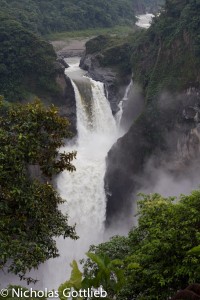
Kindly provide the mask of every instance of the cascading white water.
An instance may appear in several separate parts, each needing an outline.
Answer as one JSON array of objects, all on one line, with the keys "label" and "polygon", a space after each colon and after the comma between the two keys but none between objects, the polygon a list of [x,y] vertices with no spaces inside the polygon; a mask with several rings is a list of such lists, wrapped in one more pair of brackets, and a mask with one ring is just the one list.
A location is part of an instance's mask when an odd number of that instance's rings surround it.
[{"label": "cascading white water", "polygon": [[150,27],[152,19],[154,16],[153,14],[147,13],[146,14],[140,15],[137,16],[138,20],[136,23],[137,26],[144,28],[146,28],[146,29]]},{"label": "cascading white water", "polygon": [[[77,159],[74,163],[77,171],[72,174],[66,171],[59,176],[57,183],[58,190],[63,198],[67,200],[66,204],[62,208],[69,213],[71,223],[77,222],[77,233],[81,236],[83,231],[91,237],[91,232],[94,231],[95,235],[100,233],[103,228],[105,217],[106,202],[104,188],[104,184],[103,180],[105,171],[105,158],[108,151],[116,137],[116,125],[108,102],[104,94],[103,84],[88,78],[88,80],[91,84],[92,92],[91,113],[92,111],[91,121],[90,121],[79,91],[75,83],[73,83],[76,97],[77,113],[77,120],[78,138],[74,146],[67,146],[62,150],[69,151],[76,149],[78,153],[77,155]],[[84,241],[86,238],[84,235]]]},{"label": "cascading white water", "polygon": [[64,240],[60,237],[57,241],[60,257],[48,262],[45,271],[49,276],[45,278],[44,274],[43,286],[50,288],[57,288],[59,284],[69,277],[70,269],[69,265],[72,260],[82,258],[89,248],[91,244],[98,243],[103,240],[103,233],[106,210],[106,198],[104,189],[105,159],[107,153],[117,138],[116,123],[111,111],[110,105],[104,93],[104,87],[103,83],[95,81],[90,78],[82,77],[83,73],[80,74],[76,63],[70,66],[66,71],[67,75],[71,78],[72,84],[74,88],[76,100],[77,120],[77,126],[78,136],[74,144],[67,144],[61,151],[67,151],[77,150],[77,158],[74,162],[77,171],[70,173],[66,171],[59,175],[57,182],[57,188],[62,198],[67,201],[61,207],[62,212],[69,214],[69,221],[70,225],[76,224],[76,230],[79,238],[76,242],[69,239]]},{"label": "cascading white water", "polygon": [[[73,174],[65,170],[57,179],[57,188],[62,198],[67,201],[60,207],[63,213],[67,213],[69,217],[69,224],[72,225],[76,223],[76,232],[80,238],[75,241],[68,238],[66,239],[60,238],[56,240],[60,255],[58,258],[49,260],[40,266],[38,270],[27,275],[39,280],[38,284],[32,288],[43,289],[57,289],[61,283],[68,279],[71,271],[70,264],[74,258],[77,260],[84,257],[84,253],[88,251],[91,244],[96,244],[104,240],[104,224],[106,212],[106,199],[104,187],[104,176],[106,168],[105,160],[107,153],[118,137],[116,121],[112,114],[110,105],[105,95],[103,83],[95,81],[90,78],[84,76],[85,72],[79,68],[79,59],[73,59],[69,62],[70,68],[66,69],[66,73],[70,77],[75,92],[77,116],[77,126],[78,138],[64,147],[60,150],[68,152],[75,150],[77,151],[77,158],[74,162],[76,170]],[[10,283],[15,284],[25,284],[19,282],[18,278],[8,275],[2,283],[5,286]]]},{"label": "cascading white water", "polygon": [[115,117],[117,123],[118,129],[120,126],[120,122],[122,117],[123,111],[123,105],[125,101],[128,101],[129,94],[131,87],[133,83],[132,80],[131,80],[129,84],[126,88],[125,93],[123,98],[119,103],[118,108],[119,106],[119,111],[117,113]]}]

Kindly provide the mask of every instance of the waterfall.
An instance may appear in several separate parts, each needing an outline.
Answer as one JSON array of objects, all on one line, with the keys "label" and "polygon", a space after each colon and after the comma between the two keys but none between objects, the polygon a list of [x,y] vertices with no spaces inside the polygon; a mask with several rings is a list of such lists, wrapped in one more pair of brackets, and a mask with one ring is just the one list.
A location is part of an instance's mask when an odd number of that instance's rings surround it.
[{"label": "waterfall", "polygon": [[123,112],[123,106],[124,102],[128,100],[129,98],[129,94],[131,87],[133,83],[132,80],[131,80],[129,84],[126,88],[125,93],[123,98],[119,103],[118,108],[119,106],[119,111],[117,113],[115,117],[118,128],[120,128],[120,124]]},{"label": "waterfall", "polygon": [[[76,231],[79,239],[75,241],[68,238],[64,239],[61,237],[55,240],[60,254],[59,258],[51,259],[40,265],[37,271],[32,271],[27,275],[39,280],[36,286],[32,287],[36,289],[57,289],[59,285],[68,279],[71,271],[70,264],[73,259],[79,260],[84,257],[84,253],[88,252],[90,244],[97,244],[101,242],[105,239],[104,230],[104,224],[106,213],[106,199],[104,187],[104,178],[106,167],[105,159],[109,150],[118,137],[118,132],[115,118],[113,117],[109,102],[106,97],[103,84],[85,76],[85,72],[79,68],[79,58],[72,58],[66,62],[71,66],[66,69],[66,73],[71,80],[74,89],[76,101],[77,121],[77,126],[78,136],[66,144],[60,151],[64,151],[69,152],[75,150],[77,151],[77,159],[73,162],[76,168],[75,172],[71,173],[67,171],[62,172],[58,177],[56,183],[58,192],[65,201],[60,208],[63,213],[67,213],[69,217],[69,224],[73,226],[76,222]],[[5,288],[9,283],[26,285],[20,282],[18,276],[2,274],[2,283]]]},{"label": "waterfall", "polygon": [[150,27],[151,25],[152,19],[154,16],[153,14],[147,13],[142,15],[137,16],[138,20],[136,23],[137,26],[144,28],[146,28],[146,29]]},{"label": "waterfall", "polygon": [[70,173],[66,170],[57,177],[57,188],[62,198],[67,201],[60,207],[61,211],[68,214],[70,226],[76,223],[76,231],[80,239],[76,241],[60,238],[57,241],[60,257],[49,261],[44,269],[49,276],[44,276],[43,287],[56,288],[69,277],[70,271],[69,263],[73,260],[83,258],[85,252],[87,252],[91,244],[95,244],[103,241],[104,224],[106,213],[106,198],[104,188],[104,176],[106,167],[105,160],[107,153],[117,138],[117,134],[116,123],[111,110],[110,105],[105,95],[103,83],[95,81],[90,78],[83,76],[82,71],[78,68],[77,63],[73,63],[69,69],[66,69],[66,73],[70,77],[75,92],[77,116],[77,127],[78,135],[76,140],[67,144],[61,151],[67,151],[77,150],[77,158],[74,162],[77,171]]}]

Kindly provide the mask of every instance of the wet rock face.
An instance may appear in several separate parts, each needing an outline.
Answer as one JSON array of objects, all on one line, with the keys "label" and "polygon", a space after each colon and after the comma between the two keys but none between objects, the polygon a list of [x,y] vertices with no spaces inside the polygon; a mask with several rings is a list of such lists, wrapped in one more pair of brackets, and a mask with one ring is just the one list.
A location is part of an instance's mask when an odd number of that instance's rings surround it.
[{"label": "wet rock face", "polygon": [[106,89],[108,99],[110,103],[113,114],[117,114],[116,113],[119,109],[118,105],[121,100],[123,97],[127,86],[131,79],[131,74],[124,76],[123,81],[121,78],[118,71],[113,67],[102,67],[99,62],[99,53],[97,54],[87,54],[85,53],[81,59],[80,63],[80,67],[85,70],[88,71],[89,76],[94,79],[94,80],[103,82],[105,85],[105,91]]},{"label": "wet rock face", "polygon": [[156,168],[162,168],[173,176],[190,176],[190,172],[199,166],[200,156],[200,120],[199,116],[200,100],[199,92],[195,91],[189,95],[186,93],[178,98],[171,96],[173,101],[180,101],[173,112],[170,105],[166,107],[162,106],[162,112],[159,114],[154,113],[151,107],[145,110],[143,113],[130,128],[128,132],[114,144],[107,156],[107,168],[105,176],[105,187],[107,195],[107,226],[124,216],[131,221],[134,214],[132,210],[137,192],[143,188],[144,178],[151,180],[149,176],[153,176],[150,171],[147,175],[145,166],[150,159],[154,161]]},{"label": "wet rock face", "polygon": [[76,103],[74,90],[70,80],[65,74],[61,74],[61,75],[57,77],[57,82],[61,88],[62,90],[62,99],[63,97],[62,105],[59,105],[59,107],[60,115],[67,118],[69,120],[70,124],[70,129],[69,127],[70,132],[74,135],[77,133],[76,122],[77,124],[76,111]]},{"label": "wet rock face", "polygon": [[180,132],[177,136],[175,156],[176,160],[176,166],[181,166],[183,167],[190,162],[198,158],[200,154],[200,95],[198,89],[192,89],[189,91],[187,91],[187,103],[182,110],[182,114],[183,122],[181,127],[179,124],[178,128]]},{"label": "wet rock face", "polygon": [[62,69],[69,68],[69,66],[65,60],[65,59],[60,57],[60,58],[57,59],[58,63],[64,68]]},{"label": "wet rock face", "polygon": [[57,76],[56,77],[56,81],[59,87],[60,91],[55,98],[52,96],[53,99],[52,103],[53,103],[59,108],[60,114],[60,115],[65,117],[69,120],[71,125],[70,126],[69,130],[74,134],[76,134],[76,104],[74,90],[70,80],[65,74],[65,70],[68,66],[64,59],[58,59],[55,66]]},{"label": "wet rock face", "polygon": [[107,168],[105,176],[105,186],[107,197],[106,225],[109,227],[114,222],[122,218],[126,218],[126,223],[131,223],[133,214],[132,210],[135,193],[140,187],[139,176],[142,172],[146,156],[151,153],[152,145],[152,141],[148,139],[148,124],[143,124],[143,119],[141,121],[131,126],[128,132],[121,138],[117,142],[111,149],[108,154],[106,164],[107,162]]}]

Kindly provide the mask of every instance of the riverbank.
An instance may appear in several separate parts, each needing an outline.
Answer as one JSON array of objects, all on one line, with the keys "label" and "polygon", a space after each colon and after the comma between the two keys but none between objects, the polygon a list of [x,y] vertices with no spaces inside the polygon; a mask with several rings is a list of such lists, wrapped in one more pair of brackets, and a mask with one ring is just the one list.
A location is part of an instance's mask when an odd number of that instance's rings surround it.
[{"label": "riverbank", "polygon": [[136,26],[114,26],[116,27],[108,28],[98,28],[85,30],[65,32],[59,33],[54,33],[46,36],[46,39],[53,45],[54,49],[59,57],[66,57],[81,56],[83,53],[85,49],[85,43],[92,38],[99,35],[100,35],[123,36],[132,33],[136,30]]},{"label": "riverbank", "polygon": [[58,56],[63,58],[68,57],[78,56],[80,57],[83,53],[85,49],[85,43],[91,38],[84,38],[76,39],[70,38],[66,40],[59,40],[51,41],[52,46],[53,44],[54,49]]}]

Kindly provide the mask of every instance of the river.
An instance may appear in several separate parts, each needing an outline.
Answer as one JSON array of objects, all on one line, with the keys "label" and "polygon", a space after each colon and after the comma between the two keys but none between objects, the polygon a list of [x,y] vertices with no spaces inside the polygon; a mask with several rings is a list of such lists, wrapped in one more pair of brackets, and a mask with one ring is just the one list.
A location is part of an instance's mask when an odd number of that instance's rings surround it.
[{"label": "river", "polygon": [[[60,284],[70,277],[70,264],[73,259],[80,260],[88,250],[90,245],[100,243],[109,237],[105,232],[104,225],[106,214],[106,199],[104,187],[104,177],[106,169],[105,159],[110,148],[121,134],[119,130],[119,125],[122,112],[122,101],[120,105],[120,110],[116,117],[113,116],[109,103],[106,97],[103,83],[95,81],[85,75],[86,72],[79,68],[80,57],[74,57],[66,60],[70,67],[65,70],[66,74],[71,80],[75,92],[77,120],[77,137],[67,143],[60,151],[77,151],[77,159],[73,162],[77,170],[72,173],[65,171],[59,175],[56,181],[57,189],[61,196],[66,201],[60,208],[61,211],[68,214],[70,225],[76,224],[76,232],[80,238],[75,241],[68,239],[59,238],[56,240],[60,255],[60,257],[50,260],[39,266],[38,270],[32,271],[27,275],[39,280],[35,288],[40,289],[57,289]],[[16,276],[1,273],[1,286],[4,287],[10,283],[24,285]],[[123,101],[127,101],[128,93],[130,85],[127,88]],[[113,235],[118,232],[112,232]]]}]

